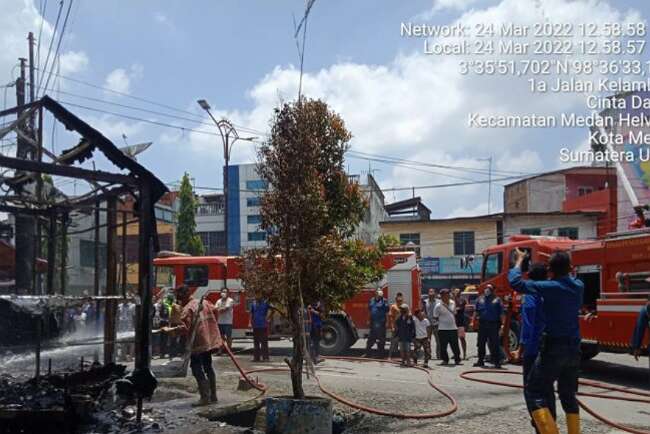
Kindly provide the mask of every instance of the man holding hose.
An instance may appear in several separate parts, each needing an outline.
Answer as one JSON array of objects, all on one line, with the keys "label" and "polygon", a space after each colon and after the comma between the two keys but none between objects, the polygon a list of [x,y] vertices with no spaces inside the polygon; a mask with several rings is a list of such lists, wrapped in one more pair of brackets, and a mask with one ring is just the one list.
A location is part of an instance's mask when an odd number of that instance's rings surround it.
[{"label": "man holding hose", "polygon": [[515,253],[515,266],[509,272],[509,282],[514,290],[526,294],[540,294],[543,298],[543,310],[546,320],[545,332],[541,340],[539,352],[528,377],[528,395],[526,399],[528,408],[532,415],[538,430],[541,434],[559,434],[558,428],[549,408],[548,385],[557,382],[559,397],[567,419],[568,434],[580,434],[579,408],[576,396],[578,385],[578,375],[581,357],[580,344],[579,315],[583,300],[584,285],[581,281],[570,276],[571,264],[569,254],[561,250],[552,254],[549,261],[550,280],[542,281],[523,280],[521,266],[528,253],[516,248]]},{"label": "man holding hose", "polygon": [[206,299],[199,300],[191,297],[188,286],[182,286],[176,289],[176,296],[179,303],[183,307],[180,324],[174,327],[161,328],[161,332],[185,335],[191,342],[190,368],[197,382],[200,398],[193,406],[202,406],[217,402],[216,385],[216,374],[212,365],[211,353],[215,350],[221,348],[223,344],[217,323],[215,307]]}]

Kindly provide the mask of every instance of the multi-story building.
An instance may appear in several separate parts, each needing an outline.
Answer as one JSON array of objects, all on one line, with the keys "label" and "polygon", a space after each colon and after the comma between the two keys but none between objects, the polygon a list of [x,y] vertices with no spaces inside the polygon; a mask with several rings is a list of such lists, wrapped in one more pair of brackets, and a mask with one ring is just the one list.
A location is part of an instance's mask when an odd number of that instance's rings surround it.
[{"label": "multi-story building", "polygon": [[225,255],[225,241],[224,220],[225,202],[223,194],[211,194],[198,197],[198,205],[196,211],[196,232],[200,237],[205,250],[205,255],[213,256],[214,255]]},{"label": "multi-story building", "polygon": [[[250,248],[266,247],[266,232],[261,229],[260,197],[267,188],[266,182],[259,178],[256,164],[241,164],[239,165],[230,165],[228,169],[227,220],[228,231],[227,237],[229,255],[238,255]],[[196,230],[203,242],[207,255],[220,255],[225,253],[225,233],[224,196],[220,194],[199,196],[196,217]],[[368,174],[364,184],[357,174],[350,176],[351,182],[359,183],[368,204],[368,208],[354,236],[367,243],[374,243],[380,234],[380,223],[385,217],[383,193],[372,176]]]},{"label": "multi-story building", "polygon": [[[478,282],[482,263],[481,251],[489,246],[502,242],[502,216],[498,214],[481,216],[422,220],[411,220],[405,219],[385,221],[381,223],[382,233],[392,235],[399,240],[401,245],[416,252],[422,271],[422,277],[423,289],[461,287]],[[469,265],[465,267],[461,266],[462,258],[470,258]]]},{"label": "multi-story building", "polygon": [[580,211],[590,213],[599,213],[596,230],[596,235],[601,236],[616,230],[617,214],[616,206],[617,200],[617,177],[614,169],[610,167],[574,167],[566,169],[550,172],[531,177],[506,185],[504,191],[504,211],[505,215],[544,213],[574,213]]}]

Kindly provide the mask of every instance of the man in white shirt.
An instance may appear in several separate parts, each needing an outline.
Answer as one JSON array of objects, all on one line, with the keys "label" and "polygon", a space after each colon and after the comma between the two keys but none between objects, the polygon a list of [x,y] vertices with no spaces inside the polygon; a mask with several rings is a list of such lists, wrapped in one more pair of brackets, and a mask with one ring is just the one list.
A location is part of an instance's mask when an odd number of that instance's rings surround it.
[{"label": "man in white shirt", "polygon": [[226,341],[228,348],[232,348],[232,332],[233,320],[234,300],[229,295],[228,289],[224,289],[221,293],[221,298],[217,301],[215,306],[218,312],[218,318],[217,320],[220,333],[222,337]]},{"label": "man in white shirt", "polygon": [[455,305],[454,301],[450,300],[450,292],[448,288],[441,291],[441,301],[434,307],[434,317],[438,319],[438,330],[441,349],[440,351],[442,360],[441,365],[448,365],[449,361],[449,357],[447,351],[447,346],[450,345],[454,356],[455,364],[460,366],[461,362],[458,338],[458,332],[455,319]]},{"label": "man in white shirt", "polygon": [[426,300],[423,301],[423,309],[425,312],[425,314],[430,323],[431,335],[433,337],[433,341],[429,340],[432,346],[435,340],[435,348],[434,352],[436,359],[440,359],[440,345],[438,333],[438,324],[437,320],[434,316],[433,312],[436,305],[441,301],[437,298],[436,289],[430,288],[428,292],[428,296]]},{"label": "man in white shirt", "polygon": [[417,356],[420,348],[422,348],[424,352],[424,360],[423,367],[428,368],[428,362],[431,358],[431,352],[430,341],[432,330],[430,326],[430,322],[426,316],[424,310],[416,310],[414,314],[415,334],[416,332],[413,356],[415,365],[417,366]]}]

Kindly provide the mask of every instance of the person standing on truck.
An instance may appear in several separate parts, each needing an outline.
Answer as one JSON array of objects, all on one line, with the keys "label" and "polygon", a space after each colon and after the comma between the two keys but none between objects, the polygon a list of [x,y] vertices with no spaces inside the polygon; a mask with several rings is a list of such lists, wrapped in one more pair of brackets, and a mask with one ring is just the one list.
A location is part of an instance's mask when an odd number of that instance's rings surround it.
[{"label": "person standing on truck", "polygon": [[[543,309],[543,298],[538,294],[524,294],[521,309],[521,319],[522,325],[519,351],[523,369],[524,398],[529,399],[529,392],[528,377],[535,361],[538,355],[540,342],[545,325],[545,321]],[[548,277],[547,266],[543,263],[540,262],[531,264],[528,275],[529,279],[536,281],[546,281]],[[547,388],[547,393],[549,408],[554,419],[556,419],[555,393],[551,382]],[[536,428],[534,420],[531,419],[532,426]]]},{"label": "person standing on truck", "polygon": [[417,359],[419,350],[422,349],[424,353],[424,360],[423,367],[428,368],[428,363],[431,358],[431,346],[430,348],[431,330],[430,323],[423,310],[417,310],[414,312],[415,336],[413,355],[413,359],[416,366],[417,366]]},{"label": "person standing on truck", "polygon": [[262,292],[258,291],[252,304],[250,310],[250,321],[249,326],[252,326],[253,330],[254,348],[254,355],[253,362],[259,362],[261,358],[265,362],[269,361],[268,334],[268,321],[271,308],[269,303],[263,296]]},{"label": "person standing on truck", "polygon": [[527,252],[515,249],[515,266],[509,272],[509,282],[514,290],[526,294],[539,294],[543,299],[543,310],[546,321],[545,331],[541,341],[539,353],[528,377],[528,387],[527,406],[533,417],[537,428],[541,434],[559,434],[558,428],[549,407],[547,388],[557,381],[559,398],[566,415],[568,434],[580,434],[579,408],[576,396],[578,388],[578,376],[581,358],[579,316],[584,294],[584,286],[583,282],[570,276],[571,262],[569,254],[563,250],[553,253],[549,259],[550,280],[542,281],[523,280],[521,266],[527,256]]},{"label": "person standing on truck", "polygon": [[490,283],[485,287],[483,295],[477,301],[475,315],[477,316],[479,325],[477,342],[478,356],[478,361],[472,366],[477,367],[483,367],[486,354],[486,343],[489,348],[491,361],[497,369],[501,368],[501,354],[499,338],[499,333],[504,315],[504,311],[501,299],[494,294],[494,288]]},{"label": "person standing on truck", "polygon": [[383,298],[383,291],[378,289],[374,297],[369,301],[370,329],[366,347],[366,356],[369,357],[374,344],[377,343],[378,358],[383,358],[385,355],[386,326],[386,318],[389,308],[387,300]]},{"label": "person standing on truck", "polygon": [[440,344],[438,330],[438,320],[434,316],[434,309],[439,300],[436,293],[435,289],[431,288],[428,291],[428,297],[422,302],[425,313],[430,323],[431,335],[433,338],[431,345],[435,342],[435,350],[431,353],[435,355],[436,359],[439,360],[440,358]]},{"label": "person standing on truck", "polygon": [[218,312],[218,325],[221,335],[226,341],[228,349],[232,349],[232,332],[233,322],[234,300],[230,297],[229,290],[226,288],[221,291],[221,298],[216,302],[215,306]]},{"label": "person standing on truck", "polygon": [[160,330],[165,333],[181,334],[192,340],[191,345],[190,365],[191,371],[197,382],[200,398],[193,406],[202,406],[217,402],[216,381],[216,374],[212,364],[211,353],[215,350],[221,348],[223,344],[217,325],[216,312],[214,305],[204,298],[200,300],[192,298],[188,287],[184,285],[176,289],[177,300],[183,308],[181,315],[181,321],[179,325],[162,329]]},{"label": "person standing on truck", "polygon": [[416,334],[414,319],[409,312],[409,307],[406,303],[399,306],[400,312],[400,316],[395,321],[395,335],[399,341],[399,348],[401,359],[401,366],[412,366],[411,361],[412,357],[411,350],[412,343],[415,338]]},{"label": "person standing on truck", "polygon": [[403,303],[403,295],[400,291],[396,295],[394,303],[390,305],[388,318],[389,322],[388,328],[391,330],[391,335],[389,351],[389,359],[392,358],[393,353],[398,352],[398,347],[399,339],[397,335],[396,326],[396,319],[400,316],[401,312],[401,307]]},{"label": "person standing on truck", "polygon": [[449,361],[449,357],[447,351],[447,346],[451,346],[456,366],[461,364],[459,344],[455,315],[455,305],[454,301],[450,299],[450,293],[449,289],[443,289],[440,294],[442,300],[434,307],[434,317],[438,319],[438,331],[441,345],[440,350],[442,361],[441,365],[448,365]]},{"label": "person standing on truck", "polygon": [[317,364],[321,362],[320,357],[320,343],[322,332],[322,320],[321,316],[322,314],[321,303],[317,302],[308,306],[308,311],[310,327],[309,326],[310,344],[310,355],[314,364]]},{"label": "person standing on truck", "polygon": [[455,288],[453,291],[456,308],[455,318],[458,331],[458,337],[459,339],[463,357],[463,360],[467,360],[467,347],[466,336],[467,320],[465,312],[467,303],[465,299],[461,296],[461,291],[459,288]]}]

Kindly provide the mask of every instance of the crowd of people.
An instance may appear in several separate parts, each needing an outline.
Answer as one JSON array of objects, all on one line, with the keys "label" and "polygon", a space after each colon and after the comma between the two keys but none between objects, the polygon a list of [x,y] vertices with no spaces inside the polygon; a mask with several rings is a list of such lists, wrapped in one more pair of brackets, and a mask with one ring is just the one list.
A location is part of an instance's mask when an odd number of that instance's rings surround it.
[{"label": "crowd of people", "polygon": [[388,355],[391,359],[393,354],[399,352],[402,366],[415,366],[422,351],[423,355],[423,366],[427,368],[430,360],[435,359],[442,361],[441,365],[448,365],[450,361],[448,349],[451,349],[455,365],[459,365],[463,359],[467,359],[467,345],[465,337],[468,321],[466,313],[466,300],[462,297],[460,289],[443,289],[439,291],[430,289],[427,297],[422,301],[422,305],[411,313],[410,306],[404,302],[403,294],[398,291],[392,304],[385,299],[382,290],[377,290],[374,297],[369,302],[370,329],[366,347],[366,356],[373,355],[372,351],[376,344],[375,357],[385,358],[386,331],[390,329],[391,335]]}]

